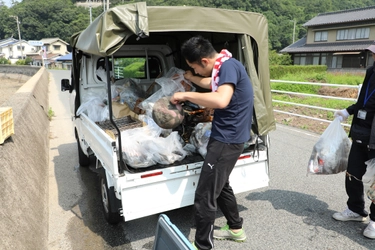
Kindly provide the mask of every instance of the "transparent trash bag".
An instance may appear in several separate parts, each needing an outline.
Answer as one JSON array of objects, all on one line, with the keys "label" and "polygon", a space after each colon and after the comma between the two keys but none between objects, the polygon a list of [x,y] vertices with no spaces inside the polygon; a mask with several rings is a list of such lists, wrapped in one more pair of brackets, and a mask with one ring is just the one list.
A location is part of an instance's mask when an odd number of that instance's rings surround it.
[{"label": "transparent trash bag", "polygon": [[375,203],[375,158],[374,158],[365,162],[367,166],[366,171],[362,178],[363,186],[364,184],[365,193],[370,200],[374,203]]},{"label": "transparent trash bag", "polygon": [[86,96],[78,109],[75,115],[79,115],[83,113],[86,113],[87,115],[92,121],[97,122],[101,122],[109,119],[109,110],[107,105],[106,104],[105,93],[88,92]]},{"label": "transparent trash bag", "polygon": [[152,110],[154,103],[163,97],[168,96],[172,96],[176,92],[195,91],[195,89],[189,81],[185,79],[183,75],[185,71],[181,69],[175,68],[177,67],[173,67],[167,72],[166,76],[158,78],[155,81],[161,88],[139,104],[139,109],[146,110],[146,114],[149,114],[148,110]]},{"label": "transparent trash bag", "polygon": [[157,164],[168,165],[180,160],[184,159],[187,153],[183,148],[182,141],[177,132],[173,132],[165,138],[160,136],[160,131],[155,130],[147,126],[126,130],[121,132],[121,136],[123,140],[122,147],[122,151],[126,164],[134,168],[145,168]]},{"label": "transparent trash bag", "polygon": [[141,80],[137,79],[130,78],[122,87],[122,89],[120,93],[119,92],[120,97],[120,101],[121,103],[125,103],[129,106],[131,110],[134,110],[138,99],[144,99],[146,95],[142,89],[138,86],[140,81]]},{"label": "transparent trash bag", "polygon": [[339,118],[335,118],[322,134],[313,148],[311,156],[308,163],[308,174],[321,174],[325,175],[330,174],[336,174],[341,172],[346,171],[347,167],[348,157],[351,145],[351,142],[342,126],[341,126]]},{"label": "transparent trash bag", "polygon": [[207,153],[207,147],[209,139],[211,135],[212,123],[210,122],[206,122],[204,123],[198,123],[195,127],[190,137],[190,143],[195,146],[196,149],[203,158],[205,158]]}]

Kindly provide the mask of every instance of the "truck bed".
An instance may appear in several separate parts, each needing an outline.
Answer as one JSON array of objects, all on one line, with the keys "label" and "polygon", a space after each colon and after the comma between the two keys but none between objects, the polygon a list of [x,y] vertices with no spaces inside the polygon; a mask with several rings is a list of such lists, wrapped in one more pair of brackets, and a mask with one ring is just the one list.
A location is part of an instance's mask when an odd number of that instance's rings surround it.
[{"label": "truck bed", "polygon": [[[166,165],[161,164],[157,164],[146,168],[135,168],[127,165],[129,171],[135,173],[140,173],[148,171],[162,169],[167,167],[184,165],[192,163],[204,162],[204,159],[199,153],[193,152],[186,156],[183,160],[179,161],[175,161],[174,163]],[[125,117],[114,119],[114,121],[121,132],[122,131],[142,126],[142,122],[135,118],[129,116],[125,116]],[[108,120],[103,122],[96,122],[100,129],[102,129],[105,133],[109,135],[114,139],[118,135],[117,131],[111,122]],[[254,147],[256,149],[262,150],[262,145],[251,144],[244,150],[243,154],[249,153],[254,151]]]}]

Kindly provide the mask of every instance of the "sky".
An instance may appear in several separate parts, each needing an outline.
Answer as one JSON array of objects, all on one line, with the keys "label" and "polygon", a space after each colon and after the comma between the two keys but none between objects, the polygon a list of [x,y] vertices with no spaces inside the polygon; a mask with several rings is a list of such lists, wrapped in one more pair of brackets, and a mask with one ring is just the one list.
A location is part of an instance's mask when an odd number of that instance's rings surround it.
[{"label": "sky", "polygon": [[[11,4],[12,0],[3,0],[6,6],[7,5],[9,7],[11,7]],[[20,1],[22,0],[18,0]]]}]

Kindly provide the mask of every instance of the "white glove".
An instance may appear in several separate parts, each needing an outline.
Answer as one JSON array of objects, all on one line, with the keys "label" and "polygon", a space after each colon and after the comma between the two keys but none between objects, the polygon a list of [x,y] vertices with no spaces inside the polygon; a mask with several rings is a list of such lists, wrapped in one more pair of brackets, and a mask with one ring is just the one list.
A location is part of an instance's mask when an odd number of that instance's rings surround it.
[{"label": "white glove", "polygon": [[346,120],[349,116],[349,114],[346,109],[341,109],[343,110],[339,110],[335,111],[334,115],[335,119],[337,117],[339,117],[340,121],[341,122]]}]

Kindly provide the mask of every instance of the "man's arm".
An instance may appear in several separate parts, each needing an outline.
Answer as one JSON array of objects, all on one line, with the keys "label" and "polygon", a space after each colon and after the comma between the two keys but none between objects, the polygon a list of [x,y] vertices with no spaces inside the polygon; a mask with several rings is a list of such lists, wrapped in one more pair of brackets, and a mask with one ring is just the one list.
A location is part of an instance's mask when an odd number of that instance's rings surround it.
[{"label": "man's arm", "polygon": [[191,71],[190,70],[186,70],[184,74],[184,78],[194,83],[202,88],[206,89],[210,89],[211,87],[211,77],[205,77],[197,76],[193,75]]},{"label": "man's arm", "polygon": [[196,92],[176,92],[171,98],[171,103],[175,104],[187,101],[209,108],[220,109],[227,107],[233,95],[234,91],[234,84],[227,83],[218,87],[217,91],[215,92],[202,93]]}]

